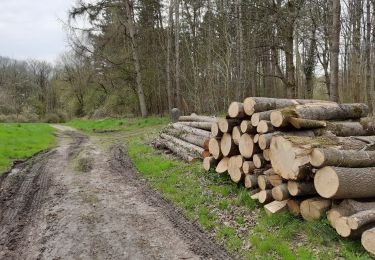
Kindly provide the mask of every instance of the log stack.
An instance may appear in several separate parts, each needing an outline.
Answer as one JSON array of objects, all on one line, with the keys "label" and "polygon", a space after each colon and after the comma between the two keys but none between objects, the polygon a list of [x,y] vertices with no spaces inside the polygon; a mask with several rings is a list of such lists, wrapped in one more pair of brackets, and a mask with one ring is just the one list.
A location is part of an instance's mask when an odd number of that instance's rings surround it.
[{"label": "log stack", "polygon": [[[320,219],[328,214],[328,219],[332,226],[343,237],[362,237],[362,244],[370,253],[375,254],[375,198],[375,180],[375,120],[367,117],[369,110],[365,104],[340,104],[333,102],[317,100],[265,98],[263,97],[250,97],[241,102],[233,102],[229,107],[227,116],[212,123],[209,144],[209,156],[204,159],[204,168],[208,171],[212,169],[221,174],[228,174],[232,181],[243,185],[251,191],[252,197],[263,204],[267,215],[288,210],[291,214],[310,220]],[[357,202],[363,200],[367,202]]]},{"label": "log stack", "polygon": [[[189,162],[196,160],[201,160],[209,156],[208,150],[210,143],[210,133],[212,124],[218,122],[215,117],[204,116],[195,114],[191,114],[190,116],[180,116],[177,122],[169,125],[167,128],[163,129],[158,138],[154,140],[152,144],[157,148],[166,150]],[[214,161],[210,162],[214,164]],[[209,164],[207,167],[211,167]],[[207,161],[206,163],[211,163]]]}]

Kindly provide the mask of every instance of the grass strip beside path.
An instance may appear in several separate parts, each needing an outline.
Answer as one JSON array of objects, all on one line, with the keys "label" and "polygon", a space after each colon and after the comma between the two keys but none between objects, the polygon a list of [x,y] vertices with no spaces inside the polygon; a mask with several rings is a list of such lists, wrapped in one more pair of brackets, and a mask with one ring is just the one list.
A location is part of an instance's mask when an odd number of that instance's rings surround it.
[{"label": "grass strip beside path", "polygon": [[25,159],[40,151],[54,145],[54,138],[53,134],[55,130],[47,124],[43,123],[0,123],[0,173],[5,172],[11,165],[13,160],[21,159]]}]

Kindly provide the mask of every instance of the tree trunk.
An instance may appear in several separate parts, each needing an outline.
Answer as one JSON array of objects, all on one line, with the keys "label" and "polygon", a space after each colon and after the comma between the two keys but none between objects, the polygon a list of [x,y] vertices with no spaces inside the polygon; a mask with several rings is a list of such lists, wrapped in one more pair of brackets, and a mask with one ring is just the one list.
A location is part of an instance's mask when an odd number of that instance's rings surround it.
[{"label": "tree trunk", "polygon": [[174,129],[167,129],[166,128],[165,133],[175,137],[183,140],[190,143],[198,146],[206,150],[208,149],[209,142],[209,138],[184,132],[185,131],[181,131]]},{"label": "tree trunk", "polygon": [[200,156],[197,156],[196,154],[192,154],[191,155],[190,150],[186,149],[182,146],[176,145],[176,143],[168,141],[168,140],[160,138],[157,142],[171,151],[176,155],[186,161],[191,162],[199,159]]},{"label": "tree trunk", "polygon": [[200,147],[190,143],[186,142],[182,140],[166,134],[161,133],[163,134],[160,134],[160,137],[166,140],[174,143],[178,146],[180,146],[189,151],[190,154],[196,154],[202,157],[204,157],[204,149]]},{"label": "tree trunk", "polygon": [[211,129],[212,123],[210,122],[180,122],[180,124],[187,126],[201,129],[210,131]]},{"label": "tree trunk", "polygon": [[175,82],[176,106],[181,109],[182,107],[182,99],[180,85],[180,0],[174,0],[175,14]]},{"label": "tree trunk", "polygon": [[268,111],[258,112],[253,114],[251,117],[251,122],[252,126],[257,127],[259,123],[261,120],[270,121],[270,117],[271,113],[275,110],[270,110]]},{"label": "tree trunk", "polygon": [[257,132],[261,134],[270,133],[270,132],[274,132],[275,130],[273,126],[270,121],[261,120],[258,125],[257,128]]},{"label": "tree trunk", "polygon": [[367,224],[374,222],[375,222],[375,209],[371,209],[373,210],[367,210],[356,213],[347,218],[347,222],[350,228],[354,230],[356,230]]},{"label": "tree trunk", "polygon": [[218,121],[218,125],[220,130],[224,133],[227,133],[232,132],[234,126],[239,126],[241,122],[239,119],[230,119],[220,118]]},{"label": "tree trunk", "polygon": [[375,151],[368,151],[346,150],[341,150],[330,148],[320,149],[322,148],[317,148],[312,151],[310,158],[310,162],[314,167],[321,168],[325,166],[336,166],[353,168],[362,167],[375,167]]},{"label": "tree trunk", "polygon": [[333,167],[327,166],[317,171],[314,180],[314,185],[319,195],[325,198],[341,199],[348,198],[369,198],[375,196],[375,189],[370,187],[375,187],[375,167],[369,168],[349,168]]},{"label": "tree trunk", "polygon": [[286,183],[283,183],[277,186],[272,188],[272,194],[273,198],[277,201],[282,201],[286,200],[290,198],[290,196],[287,185]]},{"label": "tree trunk", "polygon": [[169,5],[168,18],[168,25],[167,46],[167,59],[166,63],[167,83],[167,90],[168,106],[168,110],[171,111],[173,107],[173,101],[172,96],[173,98],[172,87],[171,66],[171,62],[172,44],[172,40],[173,20],[173,1],[171,1]]},{"label": "tree trunk", "polygon": [[293,196],[301,196],[314,195],[317,193],[315,189],[314,184],[313,182],[304,182],[288,181],[288,183],[287,185],[289,193]]},{"label": "tree trunk", "polygon": [[141,112],[142,117],[146,117],[148,113],[147,114],[147,109],[145,99],[142,81],[142,76],[141,72],[139,56],[137,48],[137,44],[135,36],[134,20],[133,19],[132,8],[133,8],[130,3],[129,0],[125,0],[123,1],[124,5],[126,14],[126,28],[129,34],[129,35],[131,42],[131,46],[134,65],[136,76],[137,91],[139,104]]},{"label": "tree trunk", "polygon": [[330,100],[335,102],[339,102],[338,86],[339,82],[339,54],[340,36],[340,32],[341,26],[340,19],[341,9],[340,0],[332,0],[332,26],[330,34],[331,35],[330,58],[330,70],[331,74],[330,79],[331,80],[330,85]]},{"label": "tree trunk", "polygon": [[252,121],[247,120],[243,120],[240,125],[241,132],[243,133],[252,134],[256,134],[257,132],[256,127],[253,126],[251,122]]},{"label": "tree trunk", "polygon": [[210,133],[211,132],[200,129],[199,129],[192,127],[187,126],[180,123],[176,123],[172,124],[172,127],[179,130],[185,131],[185,132],[209,138],[210,137]]},{"label": "tree trunk", "polygon": [[300,208],[302,217],[306,220],[316,220],[321,218],[331,206],[331,201],[329,200],[316,197],[317,198],[313,198],[305,200],[301,203]]},{"label": "tree trunk", "polygon": [[178,121],[186,121],[205,122],[210,122],[212,123],[217,122],[217,118],[215,117],[204,116],[200,115],[192,114],[189,116],[180,116],[178,119]]},{"label": "tree trunk", "polygon": [[260,192],[258,196],[258,200],[261,204],[265,204],[270,202],[273,201],[272,192],[271,190],[264,190],[260,191]]}]

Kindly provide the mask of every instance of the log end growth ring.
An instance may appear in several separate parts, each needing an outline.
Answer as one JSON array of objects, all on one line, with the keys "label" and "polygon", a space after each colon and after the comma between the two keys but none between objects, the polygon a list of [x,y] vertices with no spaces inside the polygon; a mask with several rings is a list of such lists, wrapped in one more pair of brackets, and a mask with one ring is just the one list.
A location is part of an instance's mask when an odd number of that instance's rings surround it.
[{"label": "log end growth ring", "polygon": [[315,188],[319,195],[325,198],[332,198],[337,192],[339,188],[340,183],[339,182],[339,178],[335,171],[332,167],[327,166],[323,168],[317,171],[317,172],[314,179],[314,184]]}]

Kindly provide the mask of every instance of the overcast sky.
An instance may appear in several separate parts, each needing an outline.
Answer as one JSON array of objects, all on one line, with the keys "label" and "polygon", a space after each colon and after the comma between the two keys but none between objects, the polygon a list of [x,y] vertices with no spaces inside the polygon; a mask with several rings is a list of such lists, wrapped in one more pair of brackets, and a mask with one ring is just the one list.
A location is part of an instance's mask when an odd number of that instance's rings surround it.
[{"label": "overcast sky", "polygon": [[77,0],[0,0],[0,56],[5,56],[17,59],[26,59],[30,58],[47,60],[53,62],[60,53],[67,49],[67,45],[65,33],[63,29],[63,25],[59,20],[67,21],[67,13],[69,9]]}]

